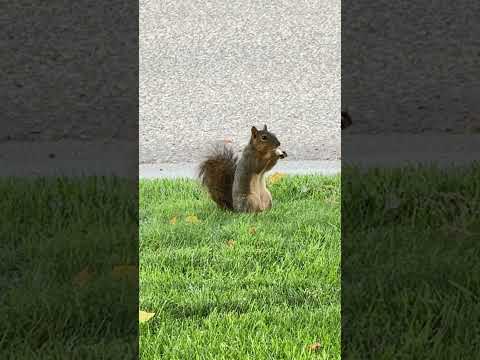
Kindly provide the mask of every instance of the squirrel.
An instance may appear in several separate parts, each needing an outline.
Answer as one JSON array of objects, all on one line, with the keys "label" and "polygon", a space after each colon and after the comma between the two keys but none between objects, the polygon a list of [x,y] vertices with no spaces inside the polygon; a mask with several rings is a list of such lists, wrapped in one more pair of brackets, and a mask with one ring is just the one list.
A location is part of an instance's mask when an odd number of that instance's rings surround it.
[{"label": "squirrel", "polygon": [[274,167],[279,159],[287,158],[287,153],[280,149],[280,143],[275,134],[269,132],[266,125],[259,131],[254,125],[251,129],[250,141],[243,150],[240,161],[231,148],[225,145],[217,147],[199,166],[199,176],[202,183],[206,188],[212,199],[220,208],[240,212],[260,212],[272,208],[272,196],[266,186],[265,174]]}]

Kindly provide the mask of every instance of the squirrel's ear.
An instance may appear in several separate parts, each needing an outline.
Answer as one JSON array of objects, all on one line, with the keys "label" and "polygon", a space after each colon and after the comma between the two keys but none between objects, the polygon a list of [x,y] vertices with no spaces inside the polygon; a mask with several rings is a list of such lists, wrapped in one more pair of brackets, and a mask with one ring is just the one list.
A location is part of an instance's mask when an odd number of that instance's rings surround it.
[{"label": "squirrel's ear", "polygon": [[254,125],[251,129],[252,136],[255,138],[256,138],[258,131],[256,127]]},{"label": "squirrel's ear", "polygon": [[265,123],[263,130],[264,131],[269,131],[267,130],[267,126]]}]

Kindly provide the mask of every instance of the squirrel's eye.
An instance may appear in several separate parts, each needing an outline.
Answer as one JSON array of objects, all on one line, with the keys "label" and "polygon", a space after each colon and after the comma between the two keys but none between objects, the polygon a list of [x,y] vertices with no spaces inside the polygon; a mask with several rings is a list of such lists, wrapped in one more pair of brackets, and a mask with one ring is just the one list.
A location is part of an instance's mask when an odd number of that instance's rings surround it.
[{"label": "squirrel's eye", "polygon": [[267,136],[266,135],[262,135],[261,138],[261,139],[265,141],[266,139],[267,141]]}]

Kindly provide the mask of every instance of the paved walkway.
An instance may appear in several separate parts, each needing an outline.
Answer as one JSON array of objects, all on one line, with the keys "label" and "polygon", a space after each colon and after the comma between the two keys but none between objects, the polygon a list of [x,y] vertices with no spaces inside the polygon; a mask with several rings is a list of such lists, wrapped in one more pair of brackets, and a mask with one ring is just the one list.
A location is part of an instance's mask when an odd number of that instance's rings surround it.
[{"label": "paved walkway", "polygon": [[[139,163],[137,145],[126,142],[89,142],[61,141],[52,143],[12,142],[0,143],[0,176],[105,175],[133,176],[137,178],[177,177],[181,176],[194,177],[199,161],[188,161]],[[365,166],[401,166],[411,162],[432,163],[448,166],[452,164],[461,165],[480,160],[480,135],[429,135],[362,136],[344,134],[342,147],[345,157],[357,164]],[[294,174],[334,174],[340,172],[341,164],[345,164],[347,160],[297,160],[290,158],[280,161],[272,171],[278,171]]]},{"label": "paved walkway", "polygon": [[[312,174],[333,175],[341,172],[341,161],[285,161],[278,164],[270,173],[281,172],[291,174]],[[198,163],[192,163],[162,164],[158,163],[156,164],[146,164],[140,165],[140,178],[152,179],[153,178],[173,178],[177,177],[196,178],[198,173]]]}]

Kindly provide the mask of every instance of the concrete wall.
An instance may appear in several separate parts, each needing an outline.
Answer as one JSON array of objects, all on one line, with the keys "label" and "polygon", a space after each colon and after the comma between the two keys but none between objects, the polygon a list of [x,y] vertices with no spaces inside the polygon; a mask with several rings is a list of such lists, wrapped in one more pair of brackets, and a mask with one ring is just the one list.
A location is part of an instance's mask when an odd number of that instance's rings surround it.
[{"label": "concrete wall", "polygon": [[137,25],[134,19],[136,4],[118,2],[111,4],[95,0],[87,0],[80,5],[77,1],[58,4],[47,2],[33,4],[23,1],[4,2],[2,10],[4,15],[2,26],[2,55],[0,59],[0,67],[2,71],[0,111],[1,121],[0,140],[35,141],[119,139],[137,138],[137,104],[138,68],[136,62],[136,53],[132,59],[131,48],[137,44]]},{"label": "concrete wall", "polygon": [[375,2],[364,0],[347,0],[342,2],[342,105],[348,107],[354,120],[350,133],[381,133],[404,132],[412,133],[439,132],[463,133],[469,121],[480,115],[480,23],[477,18],[480,11],[480,2],[474,0],[417,2],[404,0],[394,1],[383,0]]},{"label": "concrete wall", "polygon": [[238,150],[248,139],[251,126],[268,124],[270,130],[276,133],[292,158],[313,159],[338,159],[340,155],[340,0],[300,1],[296,0],[282,1],[174,1],[140,0],[140,158],[142,162],[196,161],[211,143],[224,139],[231,139]]}]

